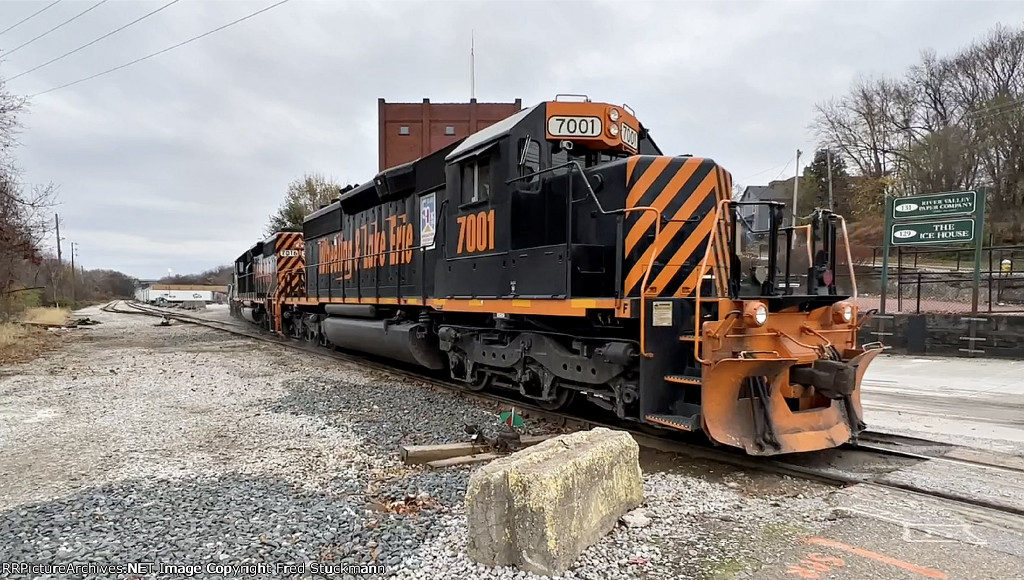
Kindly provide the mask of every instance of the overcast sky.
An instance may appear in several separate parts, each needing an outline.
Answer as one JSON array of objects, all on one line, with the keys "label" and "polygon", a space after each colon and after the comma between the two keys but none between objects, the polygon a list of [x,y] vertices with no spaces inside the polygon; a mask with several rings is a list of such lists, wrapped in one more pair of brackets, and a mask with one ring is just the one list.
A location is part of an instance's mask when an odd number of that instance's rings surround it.
[{"label": "overcast sky", "polygon": [[[510,101],[521,97],[526,106],[564,92],[588,94],[593,100],[630,104],[666,153],[709,156],[731,170],[738,184],[756,184],[793,174],[795,148],[810,153],[815,145],[810,126],[815,103],[842,93],[858,75],[896,74],[915,62],[923,48],[950,53],[1000,22],[1016,26],[1024,22],[1024,2],[635,2],[361,2],[293,0],[240,24],[125,69],[31,99],[18,157],[25,182],[58,184],[63,237],[80,244],[79,260],[88,268],[112,268],[142,278],[197,271],[229,262],[260,237],[267,216],[279,205],[287,183],[307,171],[320,171],[343,183],[369,180],[377,168],[376,98],[392,101],[463,101],[469,98],[469,38],[475,29],[477,98],[482,101]],[[10,92],[32,95],[124,63],[182,41],[270,5],[278,0],[205,2],[182,0],[146,20],[56,63],[8,82]],[[9,78],[86,43],[166,3],[110,0],[56,31],[10,54],[5,53],[94,5],[98,0],[64,0],[0,37],[0,77]],[[0,31],[50,3],[0,1]]]}]

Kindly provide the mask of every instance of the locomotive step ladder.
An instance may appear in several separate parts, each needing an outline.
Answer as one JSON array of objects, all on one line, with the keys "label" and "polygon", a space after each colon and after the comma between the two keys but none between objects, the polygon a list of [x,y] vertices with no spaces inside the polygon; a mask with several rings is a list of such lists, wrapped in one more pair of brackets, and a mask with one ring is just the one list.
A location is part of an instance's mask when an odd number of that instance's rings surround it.
[{"label": "locomotive step ladder", "polygon": [[[674,414],[649,414],[645,417],[647,421],[659,424],[676,429],[688,431],[697,431],[701,429],[702,422],[700,405],[690,403],[676,402],[673,406]],[[671,374],[664,377],[665,382],[686,387],[700,387],[702,383],[702,377],[696,375],[688,374]],[[692,372],[699,369],[686,369]]]},{"label": "locomotive step ladder", "polygon": [[[685,389],[703,387],[703,374],[710,361],[702,359],[704,342],[700,334],[703,320],[701,305],[701,289],[705,280],[712,280],[717,296],[729,296],[728,282],[731,268],[725,259],[708,260],[717,253],[713,249],[717,246],[727,247],[729,238],[727,228],[729,221],[723,210],[728,204],[728,200],[720,200],[716,207],[714,228],[699,268],[701,279],[695,286],[696,294],[692,329],[677,337],[679,342],[692,344],[694,360],[697,366],[688,366],[683,372],[666,375],[664,379],[666,383],[680,385]],[[697,431],[703,428],[702,408],[700,404],[689,403],[678,400],[671,405],[671,414],[646,414],[645,419],[650,422],[685,431]]]},{"label": "locomotive step ladder", "polygon": [[649,414],[645,417],[647,421],[676,429],[693,432],[701,430],[702,426],[702,419],[699,405],[687,403],[677,403],[675,412],[683,414]]},{"label": "locomotive step ladder", "polygon": [[694,376],[674,374],[665,376],[665,380],[668,382],[681,384],[698,386],[702,385],[702,379],[698,376]]}]

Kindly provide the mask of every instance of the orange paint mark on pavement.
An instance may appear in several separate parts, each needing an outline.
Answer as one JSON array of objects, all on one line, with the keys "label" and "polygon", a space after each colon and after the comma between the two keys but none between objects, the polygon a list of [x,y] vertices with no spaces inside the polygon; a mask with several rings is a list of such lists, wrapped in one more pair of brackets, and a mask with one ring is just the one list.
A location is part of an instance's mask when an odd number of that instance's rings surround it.
[{"label": "orange paint mark on pavement", "polygon": [[846,566],[844,562],[841,558],[833,557],[817,553],[809,553],[806,558],[800,559],[799,564],[790,564],[787,569],[788,574],[793,575],[812,580],[820,578],[820,574],[830,572],[833,568]]},{"label": "orange paint mark on pavement", "polygon": [[944,573],[940,571],[923,567],[888,556],[864,549],[852,546],[833,540],[822,538],[813,537],[806,540],[808,543],[828,547],[867,558],[913,572],[926,577],[941,580],[945,580],[949,577]]}]

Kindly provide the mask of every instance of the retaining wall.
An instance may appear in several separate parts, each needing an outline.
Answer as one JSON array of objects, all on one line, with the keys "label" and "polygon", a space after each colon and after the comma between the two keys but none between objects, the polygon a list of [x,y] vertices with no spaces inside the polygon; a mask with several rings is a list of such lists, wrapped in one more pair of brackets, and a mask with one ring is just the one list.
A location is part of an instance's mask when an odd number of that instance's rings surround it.
[{"label": "retaining wall", "polygon": [[891,318],[875,317],[860,330],[860,340],[864,343],[881,341],[895,353],[1024,359],[1024,316],[985,314],[972,315],[928,314],[891,314]]}]

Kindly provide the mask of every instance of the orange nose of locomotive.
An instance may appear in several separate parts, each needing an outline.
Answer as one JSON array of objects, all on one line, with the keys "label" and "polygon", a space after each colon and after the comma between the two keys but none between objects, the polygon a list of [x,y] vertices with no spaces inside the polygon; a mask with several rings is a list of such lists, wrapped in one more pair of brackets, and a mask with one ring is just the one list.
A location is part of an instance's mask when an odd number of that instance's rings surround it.
[{"label": "orange nose of locomotive", "polygon": [[860,399],[860,385],[867,366],[881,350],[856,348],[856,312],[852,305],[842,302],[803,312],[795,307],[769,313],[766,302],[755,300],[736,301],[724,300],[718,311],[730,313],[717,321],[704,323],[702,336],[706,354],[702,385],[703,428],[711,439],[721,443],[744,448],[750,454],[762,455],[820,450],[842,445],[864,429]]},{"label": "orange nose of locomotive", "polygon": [[[638,155],[627,160],[622,295],[635,302],[640,314],[640,419],[660,427],[688,431],[703,430],[712,440],[760,455],[819,450],[843,444],[864,429],[860,400],[862,374],[879,351],[856,348],[856,308],[838,296],[833,274],[836,230],[843,219],[827,210],[815,212],[812,225],[784,228],[782,203],[733,200],[730,174],[711,159]],[[760,207],[768,213],[768,228],[760,232],[769,245],[765,280],[743,276],[736,240],[744,206]],[[819,245],[802,294],[795,294],[789,281],[789,255],[784,269],[777,259],[779,238],[809,227],[808,250]],[[775,280],[777,272],[786,272],[786,281]]]}]

